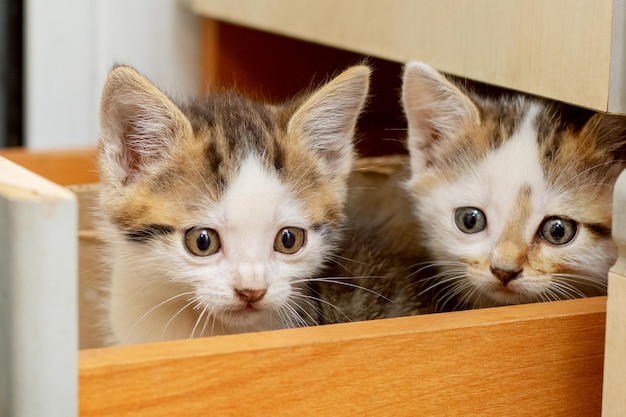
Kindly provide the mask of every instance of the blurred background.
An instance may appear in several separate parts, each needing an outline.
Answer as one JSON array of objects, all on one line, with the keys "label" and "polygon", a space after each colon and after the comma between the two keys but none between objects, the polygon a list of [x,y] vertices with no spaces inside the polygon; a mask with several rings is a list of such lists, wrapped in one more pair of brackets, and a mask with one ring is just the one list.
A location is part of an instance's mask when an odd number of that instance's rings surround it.
[{"label": "blurred background", "polygon": [[132,65],[173,96],[184,96],[198,93],[198,42],[199,18],[191,13],[182,1],[159,0],[0,0],[0,147],[24,145],[32,149],[57,149],[95,146],[98,130],[97,124],[99,96],[106,74],[115,62]]},{"label": "blurred background", "polygon": [[0,0],[0,147],[23,146],[31,150],[93,148],[97,141],[99,96],[107,73],[116,62],[135,67],[177,101],[218,88],[233,88],[261,100],[280,101],[318,85],[346,67],[366,61],[374,70],[367,112],[359,120],[358,148],[363,156],[401,152],[406,125],[399,103],[402,63],[412,59],[421,60],[450,75],[464,78],[463,84],[487,91],[491,86],[507,88],[597,110],[626,114],[626,1],[596,0],[573,2],[566,0],[538,0],[541,7],[529,6],[526,0],[477,0],[470,2],[430,0],[395,0],[392,6],[372,0]]},{"label": "blurred background", "polygon": [[398,99],[402,64],[386,60],[234,24],[205,18],[192,11],[190,0],[0,0],[1,64],[2,79],[0,94],[0,148],[21,146],[35,151],[93,148],[97,142],[99,99],[107,73],[115,63],[132,65],[174,99],[181,100],[204,93],[213,88],[232,88],[260,100],[283,101],[302,91],[318,85],[348,66],[367,62],[375,68],[371,101],[360,125],[359,147],[364,155],[404,151],[398,138],[403,134],[404,122]]}]

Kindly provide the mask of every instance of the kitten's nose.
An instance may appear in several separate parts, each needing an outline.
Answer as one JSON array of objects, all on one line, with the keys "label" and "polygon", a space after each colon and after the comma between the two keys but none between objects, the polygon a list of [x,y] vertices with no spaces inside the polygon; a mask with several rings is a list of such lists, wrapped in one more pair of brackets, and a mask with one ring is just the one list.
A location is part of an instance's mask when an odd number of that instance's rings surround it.
[{"label": "kitten's nose", "polygon": [[517,278],[522,272],[522,270],[517,270],[515,271],[495,268],[491,265],[490,270],[494,276],[500,280],[505,287],[510,281],[511,281]]},{"label": "kitten's nose", "polygon": [[262,299],[266,293],[266,289],[260,289],[256,290],[248,289],[235,289],[236,294],[239,299],[247,303],[253,303],[258,301]]}]

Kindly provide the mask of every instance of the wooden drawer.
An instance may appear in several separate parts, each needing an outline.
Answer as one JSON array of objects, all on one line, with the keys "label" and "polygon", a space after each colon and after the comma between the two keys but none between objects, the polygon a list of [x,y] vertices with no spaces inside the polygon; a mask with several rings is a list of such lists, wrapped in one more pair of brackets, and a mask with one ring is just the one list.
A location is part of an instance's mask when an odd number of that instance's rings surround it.
[{"label": "wooden drawer", "polygon": [[[444,0],[395,0],[391,3],[372,0],[263,0],[187,0],[192,10],[201,16],[398,62],[414,59],[424,61],[442,71],[459,76],[603,111],[626,113],[626,0],[581,0],[573,2],[568,0],[480,0],[466,1]],[[299,60],[302,56],[291,54],[279,58],[282,62]],[[205,21],[205,32],[219,31],[211,21]],[[271,53],[272,45],[264,51]]]},{"label": "wooden drawer", "polygon": [[[606,297],[507,307],[143,345],[80,350],[78,353],[79,410],[81,416],[141,416],[202,415],[544,415],[599,416],[602,403]],[[622,327],[607,337],[615,342],[607,368],[618,381],[624,375],[622,326],[616,314],[624,314],[622,306],[615,306],[615,317],[608,317]],[[75,286],[80,277],[82,294],[88,289],[99,269],[81,260],[79,275],[67,277]],[[79,231],[81,258],[98,248],[87,245],[94,236],[83,217]],[[10,206],[15,201],[6,193],[5,181],[16,173],[0,164],[0,201]],[[47,361],[73,360],[77,352],[73,349],[48,351]],[[21,281],[37,280],[38,276],[12,277],[0,264],[3,286],[18,279]],[[46,165],[54,175],[59,168],[54,161],[67,161],[53,153],[45,155]],[[626,288],[611,287],[610,305],[621,296],[623,301]],[[0,327],[2,341],[15,338],[15,327]],[[74,188],[80,199],[88,197],[94,186]],[[60,328],[77,321],[71,311],[62,323],[49,323]],[[605,393],[622,401],[616,391],[620,385],[605,386]],[[61,258],[73,248],[60,245],[56,249]],[[32,326],[28,319],[16,319],[17,326]],[[41,369],[39,374],[59,372],[59,368]],[[93,152],[85,152],[87,164],[93,161]],[[58,379],[49,379],[49,384],[58,385]],[[81,217],[90,212],[81,208]],[[76,401],[58,396],[54,399]],[[0,369],[9,362],[0,362]]]}]

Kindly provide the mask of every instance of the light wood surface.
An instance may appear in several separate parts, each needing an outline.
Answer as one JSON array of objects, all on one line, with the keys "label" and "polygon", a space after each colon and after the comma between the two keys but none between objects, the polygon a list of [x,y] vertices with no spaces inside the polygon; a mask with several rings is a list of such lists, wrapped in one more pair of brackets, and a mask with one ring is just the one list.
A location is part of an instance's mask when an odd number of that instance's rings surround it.
[{"label": "light wood surface", "polygon": [[602,413],[603,417],[623,417],[626,410],[626,265],[626,172],[623,172],[616,184],[614,195],[613,222],[613,236],[618,246],[620,255],[616,264],[609,275],[609,282],[607,308],[606,341],[605,354],[605,364]]},{"label": "light wood surface", "polygon": [[574,2],[567,0],[478,0],[465,2],[452,0],[395,0],[391,3],[374,0],[261,0],[190,0],[192,9],[200,15],[360,53],[402,62],[413,59],[425,61],[440,70],[463,77],[600,110],[626,113],[626,44],[624,22],[625,0],[582,0]]},{"label": "light wood surface", "polygon": [[597,298],[326,326],[153,344],[80,351],[80,416],[153,416],[198,415],[232,416],[249,415],[416,416],[478,415],[483,416],[553,415],[589,417],[600,414],[604,333],[605,297]]},{"label": "light wood surface", "polygon": [[77,205],[75,197],[71,192],[38,176],[15,164],[0,157],[0,416],[21,417],[46,415],[55,416],[75,416],[77,411],[77,365],[75,355],[77,344],[77,294],[76,287],[77,265]]},{"label": "light wood surface", "polygon": [[12,161],[43,177],[60,185],[70,185],[97,182],[98,178],[96,163],[96,153],[95,149],[82,149],[58,151],[41,151],[33,152],[23,148],[0,149],[0,156]]}]

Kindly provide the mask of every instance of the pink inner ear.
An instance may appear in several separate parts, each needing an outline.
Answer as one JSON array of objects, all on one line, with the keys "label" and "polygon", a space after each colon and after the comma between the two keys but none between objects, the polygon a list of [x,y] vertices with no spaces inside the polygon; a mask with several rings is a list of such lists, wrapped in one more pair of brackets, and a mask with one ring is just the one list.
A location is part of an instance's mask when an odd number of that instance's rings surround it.
[{"label": "pink inner ear", "polygon": [[124,180],[124,185],[128,185],[134,182],[140,169],[141,161],[142,158],[140,153],[133,149],[132,146],[127,146],[124,150],[122,157],[124,159],[124,163],[125,171],[127,174]]},{"label": "pink inner ear", "polygon": [[[157,156],[161,154],[155,146],[146,146],[152,144],[151,137],[144,132],[140,132],[141,127],[134,125],[132,121],[123,134],[123,153],[121,157],[126,175],[124,181],[124,185],[128,185],[134,182],[149,161],[151,156]],[[152,155],[146,153],[147,148],[151,148]]]},{"label": "pink inner ear", "polygon": [[126,172],[125,185],[133,183],[150,164],[163,158],[169,147],[169,141],[173,141],[175,136],[173,120],[165,109],[155,106],[150,113],[144,109],[131,108],[127,113],[133,117],[126,121],[122,135],[122,150],[121,161]]}]

